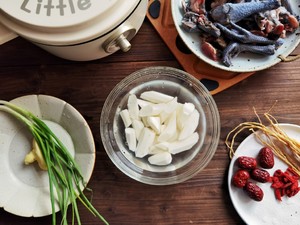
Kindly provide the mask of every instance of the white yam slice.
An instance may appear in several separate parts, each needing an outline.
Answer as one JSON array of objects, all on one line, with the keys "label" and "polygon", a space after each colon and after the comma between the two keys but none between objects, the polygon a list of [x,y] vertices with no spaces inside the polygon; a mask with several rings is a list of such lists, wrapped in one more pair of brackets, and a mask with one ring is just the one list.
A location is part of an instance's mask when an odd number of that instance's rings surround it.
[{"label": "white yam slice", "polygon": [[132,121],[130,118],[130,115],[128,109],[125,109],[121,111],[120,114],[121,117],[125,126],[125,127],[129,127],[131,125]]},{"label": "white yam slice", "polygon": [[136,136],[135,129],[133,128],[129,128],[129,127],[125,129],[125,133],[126,141],[128,145],[129,150],[134,151],[136,150]]},{"label": "white yam slice", "polygon": [[174,97],[172,100],[166,103],[165,102],[165,107],[164,112],[169,113],[169,114],[175,111],[176,111],[178,103],[177,101],[177,97]]},{"label": "white yam slice", "polygon": [[184,104],[179,103],[177,106],[177,111],[176,109],[177,115],[177,126],[179,130],[180,128],[180,131],[183,127],[184,122],[186,121],[189,116],[189,115],[183,113],[183,106]]},{"label": "white yam slice", "polygon": [[140,96],[143,100],[145,100],[149,101],[153,103],[165,103],[170,101],[175,97],[171,96],[155,91],[145,91],[147,92],[143,92]]},{"label": "white yam slice", "polygon": [[144,126],[147,127],[149,127],[149,125],[147,121],[147,116],[143,117],[141,117],[141,121],[142,121]]},{"label": "white yam slice", "polygon": [[151,104],[154,104],[148,101],[143,100],[138,98],[137,101],[138,104],[141,108]]},{"label": "white yam slice", "polygon": [[146,127],[144,127],[141,132],[137,146],[135,153],[135,156],[139,158],[143,158],[145,156],[149,153],[149,147],[153,145],[155,138],[155,132],[150,129]]},{"label": "white yam slice", "polygon": [[149,163],[153,165],[157,165],[162,166],[170,164],[172,160],[172,157],[170,153],[168,152],[160,152],[162,153],[158,153],[149,157],[148,159]]},{"label": "white yam slice", "polygon": [[143,117],[148,116],[153,116],[158,115],[164,110],[165,106],[165,104],[150,104],[145,106],[140,109],[139,116]]},{"label": "white yam slice", "polygon": [[167,142],[163,142],[161,143],[155,144],[150,147],[149,155],[150,154],[155,154],[168,151],[169,149],[168,147],[169,143]]},{"label": "white yam slice", "polygon": [[171,143],[170,142],[168,146],[170,154],[177,154],[187,150],[189,150],[198,142],[199,138],[199,136],[197,132],[194,132],[194,133],[185,139],[180,141],[176,141]]},{"label": "white yam slice", "polygon": [[176,125],[176,112],[173,112],[166,123],[166,126],[159,136],[158,139],[159,142],[163,142],[167,141],[176,135],[177,130]]},{"label": "white yam slice", "polygon": [[168,120],[171,114],[172,113],[168,113],[164,111],[162,111],[159,115],[160,119],[162,124]]},{"label": "white yam slice", "polygon": [[161,129],[160,117],[159,117],[149,116],[151,117],[147,117],[147,124],[148,122],[150,129],[151,127],[153,131],[154,130],[155,133],[158,134],[160,133]]},{"label": "white yam slice", "polygon": [[199,113],[197,110],[194,110],[192,113],[183,124],[183,127],[179,134],[178,140],[182,140],[190,136],[196,129],[198,125],[199,121],[200,114]]},{"label": "white yam slice", "polygon": [[129,94],[127,106],[129,113],[131,119],[138,119],[139,117],[139,108],[136,95],[132,94],[130,96]]},{"label": "white yam slice", "polygon": [[139,137],[141,132],[144,127],[144,125],[142,121],[138,120],[133,120],[132,123],[132,127],[134,128],[136,136],[136,139],[139,140]]},{"label": "white yam slice", "polygon": [[183,114],[188,115],[190,115],[195,109],[195,105],[192,103],[184,103],[183,106],[182,110]]}]

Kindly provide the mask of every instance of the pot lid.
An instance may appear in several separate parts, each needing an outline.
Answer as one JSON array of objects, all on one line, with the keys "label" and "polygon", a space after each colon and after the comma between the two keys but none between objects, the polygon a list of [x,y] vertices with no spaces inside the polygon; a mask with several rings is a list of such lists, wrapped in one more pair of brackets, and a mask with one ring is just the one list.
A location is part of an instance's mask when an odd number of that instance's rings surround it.
[{"label": "pot lid", "polygon": [[[74,32],[81,32],[81,36],[85,36],[91,38],[92,33],[99,35],[101,33],[106,33],[126,18],[133,11],[140,1],[141,0],[128,0],[124,1],[116,0],[38,0],[34,1],[28,0],[10,0],[8,1],[0,1],[0,17],[3,24],[17,33],[21,35],[38,41],[38,35],[42,36],[46,33],[50,39],[52,34],[74,34]],[[53,40],[49,40],[49,43],[53,43]]]}]

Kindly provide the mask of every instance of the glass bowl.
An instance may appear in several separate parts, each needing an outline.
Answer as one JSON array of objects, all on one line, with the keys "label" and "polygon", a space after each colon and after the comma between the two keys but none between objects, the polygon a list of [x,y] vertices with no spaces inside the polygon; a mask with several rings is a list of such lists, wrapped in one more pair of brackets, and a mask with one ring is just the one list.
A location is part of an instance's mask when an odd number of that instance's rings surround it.
[{"label": "glass bowl", "polygon": [[[195,175],[200,171],[209,163],[215,152],[219,142],[220,132],[220,120],[218,110],[214,100],[208,90],[195,78],[191,75],[183,71],[174,68],[166,67],[150,67],[136,71],[128,76],[115,86],[108,96],[103,107],[100,120],[100,131],[103,144],[108,155],[117,168],[118,168],[126,175],[140,182],[153,185],[167,185],[179,183],[187,180]],[[128,149],[125,136],[125,127],[122,119],[120,115],[121,110],[127,108],[127,102],[130,94],[135,94],[138,98],[141,93],[147,91],[156,91],[173,96],[177,96],[180,103],[190,102],[194,104],[200,115],[200,119],[196,131],[199,135],[199,140],[190,150],[174,155],[171,164],[164,166],[160,166],[152,165],[148,162],[147,157],[141,158],[137,158],[132,151]]]}]

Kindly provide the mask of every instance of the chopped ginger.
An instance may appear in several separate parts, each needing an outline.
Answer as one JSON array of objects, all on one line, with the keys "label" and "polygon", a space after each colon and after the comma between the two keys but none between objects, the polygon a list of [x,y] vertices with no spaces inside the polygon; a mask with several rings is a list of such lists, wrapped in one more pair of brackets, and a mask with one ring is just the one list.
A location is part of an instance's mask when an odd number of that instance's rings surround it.
[{"label": "chopped ginger", "polygon": [[33,139],[32,144],[32,150],[25,156],[25,160],[24,161],[25,165],[28,165],[36,161],[38,162],[39,167],[43,170],[47,170],[47,166],[45,162],[44,158],[40,149],[35,139]]}]

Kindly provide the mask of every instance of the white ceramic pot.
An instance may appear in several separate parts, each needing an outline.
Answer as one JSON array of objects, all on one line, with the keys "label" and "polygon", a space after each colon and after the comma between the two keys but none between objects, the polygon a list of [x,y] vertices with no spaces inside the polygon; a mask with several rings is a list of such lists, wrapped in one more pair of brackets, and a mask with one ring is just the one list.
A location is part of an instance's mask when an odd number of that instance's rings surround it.
[{"label": "white ceramic pot", "polygon": [[131,48],[130,40],[134,37],[141,26],[145,17],[147,8],[148,0],[39,0],[35,1],[27,0],[10,0],[0,2],[0,25],[2,24],[5,29],[0,30],[0,39],[2,35],[2,40],[8,40],[18,35],[30,41],[38,46],[59,57],[76,61],[87,61],[102,58],[115,52],[120,49],[125,52]]}]

